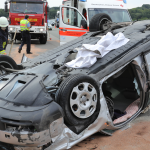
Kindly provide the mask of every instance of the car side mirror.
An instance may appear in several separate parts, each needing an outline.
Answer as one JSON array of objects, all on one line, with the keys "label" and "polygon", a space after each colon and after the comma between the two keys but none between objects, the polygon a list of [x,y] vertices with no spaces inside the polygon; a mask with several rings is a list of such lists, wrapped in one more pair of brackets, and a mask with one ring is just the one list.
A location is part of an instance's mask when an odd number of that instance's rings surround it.
[{"label": "car side mirror", "polygon": [[5,2],[5,7],[4,11],[7,12],[8,12],[8,2]]},{"label": "car side mirror", "polygon": [[83,18],[81,21],[81,26],[85,29],[87,29],[87,23]]}]

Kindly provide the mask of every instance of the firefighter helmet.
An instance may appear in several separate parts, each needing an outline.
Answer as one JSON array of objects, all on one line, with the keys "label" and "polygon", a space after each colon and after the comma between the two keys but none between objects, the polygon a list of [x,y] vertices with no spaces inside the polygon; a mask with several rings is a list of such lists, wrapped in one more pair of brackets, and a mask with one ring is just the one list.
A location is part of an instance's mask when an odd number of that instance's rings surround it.
[{"label": "firefighter helmet", "polygon": [[10,24],[9,23],[6,17],[0,17],[0,27],[6,27]]}]

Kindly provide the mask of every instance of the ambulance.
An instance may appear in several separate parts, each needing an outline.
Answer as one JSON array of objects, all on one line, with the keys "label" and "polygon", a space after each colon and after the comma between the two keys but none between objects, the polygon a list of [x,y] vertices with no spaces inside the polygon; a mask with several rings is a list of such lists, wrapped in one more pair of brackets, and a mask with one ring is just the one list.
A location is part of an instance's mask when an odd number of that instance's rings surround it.
[{"label": "ambulance", "polygon": [[[105,14],[109,15],[112,21],[113,22],[117,23],[124,22],[132,22],[132,19],[127,9],[127,1],[125,0],[64,0],[62,4],[64,5],[60,6],[60,23],[59,27],[60,43],[61,45],[73,40],[83,35],[89,31],[89,28],[92,17],[96,15],[97,14]],[[83,21],[87,23],[87,27],[83,27],[81,24]],[[106,20],[107,22],[107,17]]]}]

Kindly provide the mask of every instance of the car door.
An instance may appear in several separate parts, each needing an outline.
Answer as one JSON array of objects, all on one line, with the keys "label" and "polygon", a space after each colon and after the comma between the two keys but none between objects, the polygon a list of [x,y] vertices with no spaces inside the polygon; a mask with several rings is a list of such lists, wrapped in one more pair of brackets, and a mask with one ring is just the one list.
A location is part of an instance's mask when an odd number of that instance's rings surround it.
[{"label": "car door", "polygon": [[89,31],[83,26],[82,27],[82,22],[86,23],[86,19],[84,17],[76,8],[67,6],[61,6],[60,9],[60,24],[59,29],[60,41],[60,45],[64,44],[77,38],[83,35]]}]

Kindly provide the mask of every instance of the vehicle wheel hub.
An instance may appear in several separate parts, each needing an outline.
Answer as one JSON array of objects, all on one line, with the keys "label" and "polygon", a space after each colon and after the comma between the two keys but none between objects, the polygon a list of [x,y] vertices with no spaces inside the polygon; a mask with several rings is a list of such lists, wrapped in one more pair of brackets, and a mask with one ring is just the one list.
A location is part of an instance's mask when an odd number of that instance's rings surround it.
[{"label": "vehicle wheel hub", "polygon": [[97,103],[97,93],[96,89],[90,84],[85,82],[83,83],[82,83],[73,88],[70,99],[70,106],[73,113],[73,114],[79,118],[87,118],[89,117],[95,112]]},{"label": "vehicle wheel hub", "polygon": [[88,109],[91,105],[92,100],[91,102],[91,100],[92,98],[90,94],[88,93],[85,94],[84,92],[84,95],[81,95],[79,106],[80,108],[84,110]]}]

